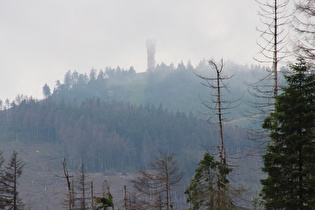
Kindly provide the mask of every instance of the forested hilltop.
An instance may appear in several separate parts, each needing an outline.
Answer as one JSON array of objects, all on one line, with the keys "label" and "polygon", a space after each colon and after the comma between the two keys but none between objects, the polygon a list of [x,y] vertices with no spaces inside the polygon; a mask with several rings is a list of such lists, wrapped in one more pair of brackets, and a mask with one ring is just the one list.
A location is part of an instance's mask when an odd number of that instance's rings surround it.
[{"label": "forested hilltop", "polygon": [[[46,83],[43,88],[45,99],[39,100],[19,94],[14,101],[7,101],[1,104],[1,110],[0,142],[20,142],[30,146],[48,144],[51,150],[55,150],[59,157],[66,158],[69,168],[74,170],[83,163],[88,173],[95,173],[122,172],[123,174],[134,173],[137,169],[145,167],[147,163],[155,159],[159,152],[174,153],[180,170],[185,172],[184,187],[192,175],[197,163],[202,157],[205,151],[215,151],[219,134],[217,125],[211,120],[207,123],[209,111],[202,106],[202,100],[208,100],[210,96],[209,89],[203,86],[200,79],[196,74],[210,75],[213,73],[205,60],[195,68],[190,65],[179,64],[177,68],[163,64],[158,65],[152,72],[136,73],[134,69],[107,68],[103,70],[91,70],[89,75],[68,71],[65,75],[63,82],[57,81],[53,90]],[[227,99],[233,98],[241,98],[239,104],[229,117],[235,121],[244,117],[243,113],[248,107],[245,102],[252,97],[246,93],[248,87],[244,82],[250,82],[264,73],[264,69],[257,66],[248,67],[226,62],[225,73],[229,75],[235,75],[229,82],[231,92],[226,94]],[[249,141],[245,131],[227,123],[225,127],[226,147],[229,155],[239,158],[252,146],[253,142]],[[253,158],[234,163],[238,166],[238,175],[234,178],[241,183],[249,183],[251,187],[257,184],[257,174],[252,169],[257,167],[257,159]]]},{"label": "forested hilltop", "polygon": [[[188,166],[197,161],[204,150],[215,146],[218,133],[216,125],[207,123],[202,115],[207,111],[201,107],[201,97],[206,99],[209,95],[209,90],[201,85],[200,80],[195,74],[200,73],[206,74],[210,70],[204,61],[196,68],[179,64],[177,68],[163,64],[157,66],[153,72],[137,73],[131,68],[126,70],[108,68],[104,71],[91,70],[90,75],[67,71],[65,75],[63,84],[57,80],[55,89],[50,94],[50,88],[45,85],[42,91],[47,99],[41,100],[20,96],[14,101],[9,104],[10,108],[4,106],[0,116],[2,120],[1,133],[1,140],[18,140],[33,143],[41,143],[46,142],[53,143],[62,151],[62,155],[68,159],[70,166],[74,167],[84,162],[89,172],[97,172],[109,170],[120,171],[129,171],[142,167],[160,151],[175,152],[180,160],[189,160],[181,164]],[[231,127],[226,132],[229,147],[234,152],[242,150],[250,142],[245,139],[244,131]],[[227,72],[251,76],[252,72],[237,65],[229,63]],[[230,84],[233,93],[239,96],[244,95],[245,86],[240,80]],[[186,171],[194,171],[193,166]],[[240,115],[242,106],[239,110]]]},{"label": "forested hilltop", "polygon": [[[210,96],[209,89],[201,85],[202,80],[196,76],[200,74],[205,75],[214,75],[215,73],[209,66],[206,60],[202,60],[195,68],[189,62],[185,66],[182,62],[175,67],[174,65],[158,64],[155,68],[148,72],[138,73],[131,67],[126,70],[119,67],[115,68],[108,67],[103,70],[98,70],[92,69],[88,74],[68,71],[62,80],[57,80],[55,87],[51,88],[45,85],[44,90],[46,97],[49,97],[56,101],[62,100],[66,103],[71,102],[75,100],[78,104],[87,98],[98,98],[102,101],[121,101],[136,105],[153,105],[158,106],[162,104],[163,107],[171,111],[191,112],[196,115],[203,114],[207,112],[202,105],[201,100],[209,100]],[[264,68],[259,66],[252,66],[240,65],[227,61],[224,67],[224,73],[228,76],[233,76],[227,85],[230,87],[230,92],[224,96],[228,98],[242,98],[243,101],[233,114],[237,117],[243,117],[242,112],[251,107],[245,106],[245,101],[251,97],[248,93],[248,87],[245,83],[251,83],[264,76],[266,72]]]}]

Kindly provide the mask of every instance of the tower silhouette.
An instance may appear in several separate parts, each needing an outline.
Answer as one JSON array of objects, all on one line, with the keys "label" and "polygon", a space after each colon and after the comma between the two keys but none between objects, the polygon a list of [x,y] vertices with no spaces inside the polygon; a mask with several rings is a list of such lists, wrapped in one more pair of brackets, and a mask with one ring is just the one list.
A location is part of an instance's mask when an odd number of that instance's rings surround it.
[{"label": "tower silhouette", "polygon": [[155,55],[156,49],[155,51],[156,40],[152,39],[148,39],[147,41],[146,39],[147,55],[147,71],[148,71],[152,70],[155,66]]}]

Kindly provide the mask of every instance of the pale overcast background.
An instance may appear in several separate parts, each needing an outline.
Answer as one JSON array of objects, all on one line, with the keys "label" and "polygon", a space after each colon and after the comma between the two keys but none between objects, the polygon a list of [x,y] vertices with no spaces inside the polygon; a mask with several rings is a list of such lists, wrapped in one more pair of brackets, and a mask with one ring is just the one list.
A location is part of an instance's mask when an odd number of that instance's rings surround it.
[{"label": "pale overcast background", "polygon": [[156,39],[156,63],[176,64],[182,61],[186,64],[189,59],[195,67],[203,58],[208,59],[212,58],[230,60],[240,64],[258,64],[252,59],[259,49],[256,44],[259,34],[256,30],[256,26],[261,23],[258,16],[258,4],[253,0],[0,0],[0,99],[14,99],[17,94],[22,94],[42,99],[42,87],[47,82],[52,91],[56,80],[62,80],[65,73],[69,70],[87,74],[92,68],[99,70],[108,66],[114,67],[118,66],[127,69],[132,65],[138,73],[146,70],[146,53],[145,40],[150,39]]}]

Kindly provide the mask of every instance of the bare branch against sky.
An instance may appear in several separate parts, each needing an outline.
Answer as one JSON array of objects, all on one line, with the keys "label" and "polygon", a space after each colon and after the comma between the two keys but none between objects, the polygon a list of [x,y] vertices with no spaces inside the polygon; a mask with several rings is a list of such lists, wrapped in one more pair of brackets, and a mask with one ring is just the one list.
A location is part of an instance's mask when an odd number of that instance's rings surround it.
[{"label": "bare branch against sky", "polygon": [[225,0],[221,1],[209,0],[135,0],[131,1],[127,0],[49,0],[45,1],[31,0],[0,0],[0,55],[1,59],[0,66],[1,75],[0,88],[0,99],[8,98],[12,99],[18,94],[26,94],[41,98],[42,86],[46,83],[53,87],[56,80],[62,79],[67,70],[82,72],[89,72],[92,67],[96,69],[103,69],[107,66],[128,68],[132,65],[138,73],[146,70],[146,53],[145,40],[150,39],[156,39],[156,63],[163,62],[167,64],[191,61],[194,66],[204,58],[219,58],[223,57],[241,64],[256,63],[251,59],[257,50],[256,40],[257,36],[256,27],[259,22],[256,1],[244,0]]}]

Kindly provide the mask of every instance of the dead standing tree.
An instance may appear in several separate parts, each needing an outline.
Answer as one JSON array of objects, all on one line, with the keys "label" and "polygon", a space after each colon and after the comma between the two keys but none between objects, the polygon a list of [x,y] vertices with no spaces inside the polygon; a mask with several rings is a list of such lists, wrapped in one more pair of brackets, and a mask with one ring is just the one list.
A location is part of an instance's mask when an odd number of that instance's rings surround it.
[{"label": "dead standing tree", "polygon": [[295,45],[295,54],[299,57],[303,57],[305,60],[314,65],[315,57],[315,5],[315,1],[313,0],[305,0],[301,1],[298,1],[295,5],[295,10],[296,8],[295,14],[293,20],[293,26],[296,32],[298,32],[298,36],[294,43]]},{"label": "dead standing tree", "polygon": [[63,174],[62,176],[55,174],[53,175],[59,178],[62,178],[66,180],[67,192],[67,205],[69,210],[74,210],[75,206],[74,198],[74,194],[73,183],[71,183],[71,179],[73,176],[69,174],[68,167],[67,169],[66,159],[64,159],[63,162]]},{"label": "dead standing tree", "polygon": [[140,209],[164,209],[169,210],[173,209],[173,204],[171,198],[172,187],[178,183],[179,183],[182,178],[182,174],[176,166],[176,162],[173,155],[167,155],[161,152],[159,156],[155,161],[148,164],[148,169],[144,170],[145,169],[138,170],[138,177],[132,181],[135,192],[137,199],[137,204]]},{"label": "dead standing tree", "polygon": [[66,162],[65,158],[63,162],[63,166],[64,176],[61,178],[65,178],[66,180],[68,192],[67,198],[68,196],[68,204],[69,210],[73,210],[74,208],[74,202],[73,187],[71,187],[71,182],[70,178],[74,176],[69,175],[69,172],[67,168]]},{"label": "dead standing tree", "polygon": [[79,173],[76,181],[77,186],[76,187],[78,193],[77,194],[78,197],[75,199],[73,200],[78,200],[79,202],[79,209],[86,209],[87,207],[87,203],[88,199],[86,193],[88,189],[87,190],[87,186],[86,177],[87,179],[85,167],[83,163],[82,162],[79,171]]},{"label": "dead standing tree", "polygon": [[209,65],[215,70],[216,77],[209,77],[198,74],[195,74],[204,81],[201,84],[207,87],[207,88],[214,89],[215,93],[211,94],[211,101],[202,100],[202,104],[211,111],[210,116],[208,120],[209,121],[214,117],[212,116],[217,116],[217,122],[219,126],[219,144],[218,148],[220,161],[222,164],[226,164],[226,153],[224,139],[224,135],[223,126],[224,122],[227,122],[225,115],[229,113],[226,112],[231,109],[231,105],[233,101],[229,100],[222,100],[222,89],[228,90],[227,85],[223,81],[228,80],[232,77],[222,76],[222,72],[224,67],[223,59],[222,58],[219,64],[212,60],[209,61]]},{"label": "dead standing tree", "polygon": [[244,114],[250,121],[250,125],[246,128],[251,139],[258,143],[250,153],[253,152],[255,156],[258,149],[264,148],[264,145],[268,142],[267,135],[263,129],[261,129],[261,120],[275,110],[275,98],[278,94],[280,85],[279,72],[279,65],[284,62],[290,55],[290,50],[288,49],[289,33],[289,23],[291,14],[288,14],[288,8],[289,0],[256,0],[259,6],[258,14],[262,24],[256,28],[260,35],[257,40],[257,44],[260,49],[258,53],[254,58],[255,60],[264,65],[266,69],[266,73],[258,77],[256,82],[247,82],[247,85],[250,87],[248,91],[255,99],[247,102],[251,108],[248,112]]},{"label": "dead standing tree", "polygon": [[[290,0],[267,0],[265,3],[259,0],[255,0],[259,5],[259,9],[258,14],[263,25],[262,27],[257,27],[257,31],[261,33],[257,43],[260,49],[258,56],[253,59],[263,64],[272,64],[272,68],[268,73],[266,77],[259,79],[259,80],[256,86],[254,86],[254,90],[257,92],[252,95],[264,98],[264,99],[269,98],[275,99],[273,98],[278,95],[279,84],[278,71],[279,64],[282,60],[288,56],[288,51],[287,47],[288,41],[288,22],[290,15],[287,14],[287,6]],[[264,103],[257,106],[261,111],[265,111],[270,112],[268,107],[266,111],[266,107],[272,106],[272,112],[274,109],[274,102],[268,104]],[[265,82],[265,80],[271,80],[272,80],[271,84]]]},{"label": "dead standing tree", "polygon": [[211,95],[211,101],[202,100],[202,104],[209,110],[211,111],[209,121],[215,116],[217,117],[216,121],[219,126],[219,144],[218,149],[219,161],[217,177],[217,195],[218,205],[222,209],[228,209],[234,205],[233,201],[229,195],[236,191],[229,186],[229,182],[226,176],[231,172],[231,168],[228,166],[227,161],[225,144],[224,135],[224,123],[228,122],[227,116],[230,110],[236,107],[235,103],[239,100],[223,100],[223,91],[228,91],[228,87],[226,83],[231,77],[225,76],[222,75],[224,64],[223,59],[221,59],[220,63],[216,63],[214,60],[210,60],[209,63],[210,67],[215,70],[215,77],[209,77],[198,74],[196,75],[203,80],[202,84],[208,88],[215,91]]}]

